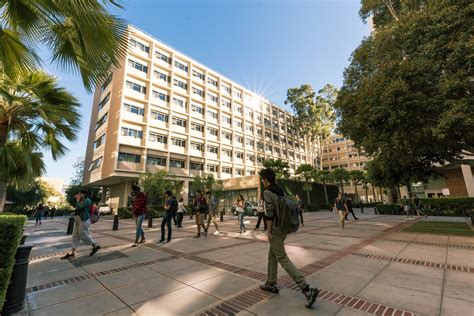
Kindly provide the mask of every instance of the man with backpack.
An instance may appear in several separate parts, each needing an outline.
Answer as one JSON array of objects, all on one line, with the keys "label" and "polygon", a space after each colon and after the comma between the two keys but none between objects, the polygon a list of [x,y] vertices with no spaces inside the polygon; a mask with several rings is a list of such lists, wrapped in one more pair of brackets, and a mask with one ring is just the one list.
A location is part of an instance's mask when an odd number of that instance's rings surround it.
[{"label": "man with backpack", "polygon": [[298,229],[299,223],[299,215],[295,202],[288,199],[284,194],[283,190],[275,183],[276,179],[275,172],[271,169],[263,169],[260,173],[264,187],[265,219],[267,223],[267,229],[269,242],[268,271],[268,275],[267,282],[259,286],[263,290],[276,293],[280,292],[277,286],[277,276],[278,262],[283,267],[288,274],[300,288],[305,296],[307,302],[304,306],[311,308],[319,294],[319,290],[307,284],[304,278],[288,257],[284,246],[284,242],[288,233],[294,232]]},{"label": "man with backpack", "polygon": [[204,216],[207,214],[208,210],[208,205],[206,200],[203,196],[201,190],[197,190],[196,195],[193,206],[196,217],[197,233],[198,234],[192,238],[200,238],[201,236],[201,226],[204,230],[204,233],[206,237],[207,235],[207,230],[204,224]]},{"label": "man with backpack", "polygon": [[165,212],[165,213],[162,220],[161,227],[161,238],[158,242],[165,242],[165,225],[166,225],[168,229],[168,233],[166,242],[170,242],[171,240],[172,228],[171,222],[173,217],[173,214],[177,212],[178,207],[178,203],[176,197],[174,196],[173,195],[171,191],[166,191],[165,194],[166,199],[167,199],[164,206]]},{"label": "man with backpack", "polygon": [[216,235],[220,234],[219,228],[217,222],[217,218],[219,214],[218,209],[218,201],[217,196],[213,195],[211,191],[207,191],[206,194],[209,212],[207,220],[206,231],[208,231],[212,219],[212,221],[216,230],[214,234]]},{"label": "man with backpack", "polygon": [[132,214],[135,219],[136,228],[136,232],[135,241],[132,247],[136,247],[140,242],[140,244],[145,242],[145,234],[142,225],[146,215],[147,209],[147,205],[148,203],[146,194],[139,189],[141,188],[137,185],[132,185],[132,193],[133,197],[132,208]]},{"label": "man with backpack", "polygon": [[334,205],[333,205],[335,212],[337,212],[338,213],[340,218],[339,222],[342,228],[344,229],[346,216],[348,212],[347,205],[343,198],[343,197],[342,193],[339,193],[334,202]]}]

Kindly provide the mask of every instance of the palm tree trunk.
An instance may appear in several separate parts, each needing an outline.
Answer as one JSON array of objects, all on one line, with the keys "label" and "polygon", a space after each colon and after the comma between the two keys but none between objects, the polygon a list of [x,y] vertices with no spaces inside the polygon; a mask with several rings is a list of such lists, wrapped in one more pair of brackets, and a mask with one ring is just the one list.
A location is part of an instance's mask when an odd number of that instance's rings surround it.
[{"label": "palm tree trunk", "polygon": [[383,202],[383,196],[382,189],[383,188],[379,187],[380,201]]},{"label": "palm tree trunk", "polygon": [[0,213],[4,212],[5,202],[6,201],[7,185],[5,182],[1,181],[0,184]]},{"label": "palm tree trunk", "polygon": [[341,179],[339,182],[340,184],[341,192],[344,196],[344,192],[343,183]]},{"label": "palm tree trunk", "polygon": [[369,203],[368,198],[368,186],[365,186],[364,190],[365,188],[365,202],[368,203]]},{"label": "palm tree trunk", "polygon": [[329,205],[329,201],[328,196],[326,184],[327,183],[323,182],[323,185],[325,197],[325,201],[327,205]]},{"label": "palm tree trunk", "polygon": [[373,184],[371,184],[374,198],[374,201],[376,204],[377,200],[377,199],[375,187]]}]

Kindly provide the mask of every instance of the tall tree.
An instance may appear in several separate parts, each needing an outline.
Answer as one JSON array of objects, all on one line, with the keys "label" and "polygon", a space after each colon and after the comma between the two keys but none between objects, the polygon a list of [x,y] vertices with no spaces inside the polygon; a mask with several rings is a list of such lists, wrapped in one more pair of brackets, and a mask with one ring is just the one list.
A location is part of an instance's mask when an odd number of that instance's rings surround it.
[{"label": "tall tree", "polygon": [[48,0],[16,0],[18,1],[0,1],[0,67],[9,78],[16,78],[21,74],[25,74],[36,69],[42,62],[38,54],[38,46],[46,46],[51,52],[53,63],[66,70],[77,72],[81,75],[84,85],[89,91],[103,82],[109,72],[119,66],[121,58],[125,53],[127,46],[126,30],[127,26],[124,20],[110,14],[107,10],[109,6],[120,7],[117,1],[111,0],[64,1]]},{"label": "tall tree", "polygon": [[[362,0],[361,14],[363,18],[373,16],[376,33],[365,39],[353,53],[351,62],[344,75],[344,82],[335,105],[340,117],[339,128],[342,133],[352,139],[358,147],[363,147],[368,156],[374,157],[384,175],[382,179],[386,187],[394,188],[412,181],[423,181],[436,172],[436,167],[448,163],[460,163],[460,159],[474,155],[474,102],[473,67],[474,63],[472,37],[470,30],[474,29],[474,20],[472,16],[472,1],[466,0],[398,1],[378,0]],[[462,163],[474,163],[465,159]]]},{"label": "tall tree", "polygon": [[323,186],[325,199],[325,203],[328,205],[330,204],[329,201],[328,195],[327,188],[326,184],[332,182],[333,180],[332,176],[331,171],[327,170],[320,170],[314,169],[314,173],[313,175],[314,181],[321,182],[322,182]]},{"label": "tall tree", "polygon": [[330,135],[334,128],[336,117],[334,109],[334,105],[336,100],[338,91],[334,86],[327,84],[316,94],[311,86],[306,84],[296,88],[288,89],[285,104],[291,106],[295,113],[294,128],[296,133],[306,136],[309,141],[317,143],[318,156],[320,157],[320,167],[322,171],[322,157],[323,145]]},{"label": "tall tree", "polygon": [[290,176],[289,167],[290,169],[288,162],[285,161],[281,159],[275,159],[277,160],[271,159],[265,159],[262,164],[264,168],[269,168],[273,170],[276,174],[278,178],[287,178]]},{"label": "tall tree", "polygon": [[15,79],[5,78],[0,84],[0,212],[4,207],[6,185],[17,179],[27,180],[40,175],[44,168],[40,151],[49,150],[55,160],[66,152],[66,147],[62,144],[63,139],[71,141],[75,140],[79,128],[80,116],[78,109],[79,105],[76,99],[63,88],[58,86],[55,78],[41,72],[35,72],[20,76]]},{"label": "tall tree", "polygon": [[183,182],[177,179],[174,175],[170,174],[167,170],[157,170],[156,172],[150,173],[146,173],[140,176],[139,183],[140,186],[147,195],[148,197],[148,203],[151,205],[156,205],[160,204],[163,200],[165,191],[169,190],[176,194],[180,194],[183,186]]},{"label": "tall tree", "polygon": [[315,170],[313,166],[309,164],[303,164],[299,166],[295,172],[295,175],[300,176],[304,179],[305,183],[304,187],[302,188],[306,191],[307,199],[307,205],[311,204],[310,195],[310,194],[312,187],[310,181],[314,176],[314,170]]},{"label": "tall tree", "polygon": [[223,187],[223,182],[214,178],[213,174],[206,174],[203,176],[197,176],[193,177],[191,185],[191,189],[194,191],[200,190],[204,192],[209,191],[210,191],[215,195],[218,197],[222,193]]},{"label": "tall tree", "polygon": [[357,189],[358,185],[363,184],[364,178],[365,180],[365,175],[363,171],[359,170],[352,170],[350,171],[349,172],[349,176],[355,191],[357,202],[360,202],[360,198]]},{"label": "tall tree", "polygon": [[342,168],[336,168],[331,171],[331,176],[334,181],[338,183],[341,190],[341,193],[344,194],[344,183],[345,183],[350,180],[350,175],[348,171],[346,169]]},{"label": "tall tree", "polygon": [[[82,156],[77,158],[73,166],[74,173],[70,180],[70,184],[65,191],[66,196],[66,200],[71,206],[75,207],[77,203],[75,196],[81,188],[83,188],[82,184],[83,174],[84,174],[85,158]],[[105,194],[100,187],[88,186],[87,189],[89,193],[89,197],[93,203],[99,203],[101,200],[103,194]]]}]

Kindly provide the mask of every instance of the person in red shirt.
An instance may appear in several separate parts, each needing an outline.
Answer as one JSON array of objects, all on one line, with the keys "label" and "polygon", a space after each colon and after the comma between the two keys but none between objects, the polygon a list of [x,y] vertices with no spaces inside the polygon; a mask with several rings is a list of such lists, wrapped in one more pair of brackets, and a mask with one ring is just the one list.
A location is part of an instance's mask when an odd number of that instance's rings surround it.
[{"label": "person in red shirt", "polygon": [[[143,221],[144,221],[147,210],[147,197],[145,193],[140,191],[140,187],[136,185],[132,185],[132,191],[133,189],[132,196],[133,194],[132,210],[133,216],[136,220],[136,235],[135,242],[131,247],[136,247],[140,243],[145,243],[145,235],[142,226]],[[140,240],[139,242],[139,238],[141,238]]]}]

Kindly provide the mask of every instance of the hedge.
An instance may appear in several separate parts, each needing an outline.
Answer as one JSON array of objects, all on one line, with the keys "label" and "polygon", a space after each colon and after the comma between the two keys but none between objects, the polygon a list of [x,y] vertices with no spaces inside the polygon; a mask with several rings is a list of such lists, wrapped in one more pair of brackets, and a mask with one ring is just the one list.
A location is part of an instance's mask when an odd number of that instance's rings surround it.
[{"label": "hedge", "polygon": [[[422,207],[421,208],[422,212],[430,216],[469,216],[474,213],[474,198],[424,198],[420,199]],[[377,204],[377,210],[379,214],[405,214],[400,204]]]},{"label": "hedge", "polygon": [[24,227],[27,217],[23,215],[9,215],[5,214],[0,216],[0,289],[0,311],[5,303],[5,297],[9,284],[12,271],[15,261],[15,255],[22,236]]}]

